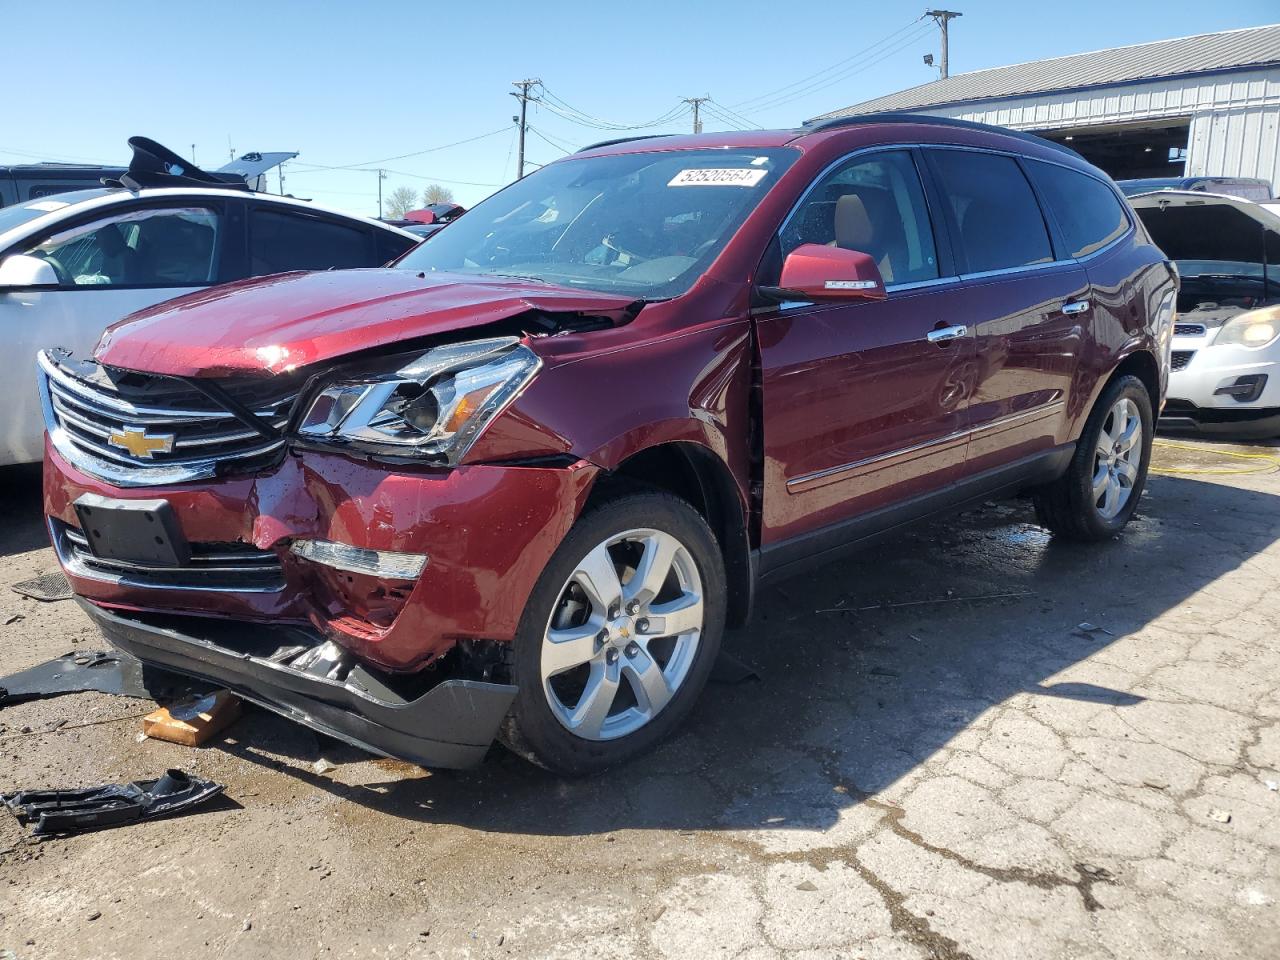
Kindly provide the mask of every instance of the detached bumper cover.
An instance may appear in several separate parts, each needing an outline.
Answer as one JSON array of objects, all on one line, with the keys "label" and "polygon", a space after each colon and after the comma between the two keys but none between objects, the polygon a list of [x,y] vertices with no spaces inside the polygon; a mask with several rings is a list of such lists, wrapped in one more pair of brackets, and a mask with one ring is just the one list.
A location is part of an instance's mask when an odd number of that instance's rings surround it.
[{"label": "detached bumper cover", "polygon": [[77,601],[112,644],[147,663],[227,687],[241,697],[323,733],[374,752],[431,767],[466,768],[481,762],[515,696],[516,686],[463,679],[446,679],[420,693],[400,693],[413,679],[374,672],[356,663],[340,680],[294,667],[284,661],[322,643],[316,634],[298,628],[261,626],[189,616],[166,616],[105,609],[77,597]]}]

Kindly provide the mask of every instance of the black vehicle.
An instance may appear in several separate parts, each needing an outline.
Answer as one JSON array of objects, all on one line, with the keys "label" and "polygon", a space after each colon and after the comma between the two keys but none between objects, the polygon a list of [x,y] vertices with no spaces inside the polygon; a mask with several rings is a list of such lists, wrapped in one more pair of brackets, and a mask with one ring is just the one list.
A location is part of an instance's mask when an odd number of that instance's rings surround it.
[{"label": "black vehicle", "polygon": [[100,187],[104,178],[117,178],[126,172],[126,168],[122,166],[83,165],[45,162],[41,163],[6,166],[0,166],[0,208],[16,203],[36,200],[56,194]]}]

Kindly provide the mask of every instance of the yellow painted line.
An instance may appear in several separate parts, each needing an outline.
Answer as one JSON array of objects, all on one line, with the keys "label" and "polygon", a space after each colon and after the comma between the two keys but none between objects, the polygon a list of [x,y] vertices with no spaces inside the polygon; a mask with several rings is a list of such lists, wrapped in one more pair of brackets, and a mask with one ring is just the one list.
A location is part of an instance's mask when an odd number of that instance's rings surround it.
[{"label": "yellow painted line", "polygon": [[1176,476],[1185,475],[1242,475],[1271,473],[1280,471],[1280,456],[1262,453],[1250,453],[1206,447],[1157,439],[1154,446],[1166,449],[1189,451],[1195,453],[1234,459],[1262,461],[1261,463],[1233,468],[1227,467],[1204,467],[1168,468],[1151,466],[1148,471],[1155,474]]}]

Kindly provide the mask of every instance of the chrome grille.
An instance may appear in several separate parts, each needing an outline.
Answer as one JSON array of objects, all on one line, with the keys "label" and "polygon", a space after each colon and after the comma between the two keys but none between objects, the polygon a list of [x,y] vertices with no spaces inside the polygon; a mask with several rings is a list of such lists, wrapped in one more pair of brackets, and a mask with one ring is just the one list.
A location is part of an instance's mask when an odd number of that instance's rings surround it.
[{"label": "chrome grille", "polygon": [[1206,331],[1205,325],[1194,323],[1176,323],[1174,327],[1174,336],[1203,336]]},{"label": "chrome grille", "polygon": [[269,438],[190,386],[169,378],[122,372],[114,378],[96,364],[81,364],[72,370],[42,352],[40,359],[42,396],[49,435],[61,453],[85,471],[127,486],[176,482],[215,475],[217,465],[262,458],[284,446],[283,432],[297,393],[298,383],[290,378],[246,379],[236,383],[219,382],[219,386],[278,435]]},{"label": "chrome grille", "polygon": [[143,587],[237,591],[272,592],[283,589],[284,579],[279,556],[273,551],[263,551],[243,543],[190,543],[191,555],[188,564],[178,567],[155,566],[97,557],[90,550],[87,539],[80,529],[57,520],[51,520],[51,532],[62,564],[74,575]]},{"label": "chrome grille", "polygon": [[1194,355],[1195,351],[1172,351],[1170,369],[1174,371],[1185,369]]}]

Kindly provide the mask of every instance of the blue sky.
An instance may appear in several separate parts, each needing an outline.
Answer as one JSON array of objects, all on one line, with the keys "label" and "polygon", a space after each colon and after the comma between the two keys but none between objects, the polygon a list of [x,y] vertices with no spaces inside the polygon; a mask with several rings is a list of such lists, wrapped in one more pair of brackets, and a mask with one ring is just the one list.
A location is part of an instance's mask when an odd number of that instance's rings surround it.
[{"label": "blue sky", "polygon": [[[546,163],[579,145],[624,134],[566,118],[585,114],[614,126],[643,123],[670,115],[682,97],[712,95],[706,130],[728,129],[742,118],[762,126],[791,126],[810,116],[933,79],[921,56],[938,51],[937,28],[918,18],[926,4],[830,0],[576,3],[318,2],[218,0],[201,5],[119,5],[63,0],[53,5],[4,2],[4,66],[10,89],[0,132],[0,164],[43,159],[124,162],[128,135],[150,136],[212,169],[228,159],[228,137],[235,150],[299,150],[300,158],[286,167],[286,191],[358,213],[377,214],[377,173],[360,167],[387,168],[383,189],[443,182],[462,203],[472,204],[515,176],[512,80],[540,77],[555,102],[532,106],[528,158]],[[1263,24],[1280,19],[1275,0],[1125,2],[1089,0],[1054,5],[998,0],[953,0],[965,16],[952,22],[951,72],[970,70],[1149,40]],[[688,115],[646,130],[686,131]]]}]

